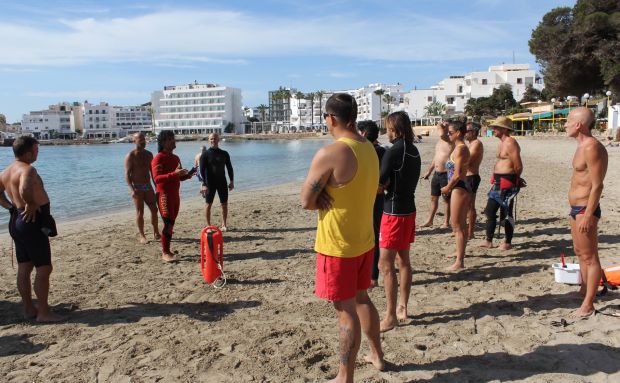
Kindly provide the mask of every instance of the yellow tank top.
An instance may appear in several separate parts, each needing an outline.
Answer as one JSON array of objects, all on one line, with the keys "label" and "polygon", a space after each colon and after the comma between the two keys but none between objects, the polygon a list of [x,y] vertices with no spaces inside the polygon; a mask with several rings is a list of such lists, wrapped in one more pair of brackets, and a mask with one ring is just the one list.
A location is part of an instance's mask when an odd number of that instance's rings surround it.
[{"label": "yellow tank top", "polygon": [[374,244],[373,213],[373,207],[379,180],[379,163],[377,154],[372,144],[368,141],[360,142],[347,138],[341,138],[337,141],[347,144],[353,152],[357,160],[357,170],[355,176],[345,185],[338,187],[326,186],[326,190],[333,199],[332,206],[329,210],[319,210],[315,250],[322,254],[335,257],[350,258],[361,255],[373,248]]}]

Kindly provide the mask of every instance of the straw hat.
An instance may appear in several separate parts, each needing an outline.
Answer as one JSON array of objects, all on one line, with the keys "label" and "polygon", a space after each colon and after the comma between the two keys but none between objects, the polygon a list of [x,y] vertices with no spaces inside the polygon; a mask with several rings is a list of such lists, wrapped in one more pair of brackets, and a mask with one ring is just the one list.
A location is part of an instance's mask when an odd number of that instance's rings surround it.
[{"label": "straw hat", "polygon": [[509,118],[505,116],[501,116],[497,118],[497,119],[490,123],[489,127],[493,128],[494,127],[499,127],[507,129],[512,131],[514,130],[512,125],[513,121]]}]

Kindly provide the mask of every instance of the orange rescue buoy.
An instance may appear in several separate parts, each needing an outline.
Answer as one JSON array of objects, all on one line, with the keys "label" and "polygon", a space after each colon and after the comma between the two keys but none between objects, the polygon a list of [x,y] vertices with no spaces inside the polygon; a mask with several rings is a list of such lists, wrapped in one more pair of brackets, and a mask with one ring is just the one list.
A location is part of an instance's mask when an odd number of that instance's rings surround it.
[{"label": "orange rescue buoy", "polygon": [[606,281],[600,280],[602,281],[599,283],[602,285],[606,282],[610,285],[613,286],[620,286],[620,265],[615,265],[603,269],[604,275],[606,277]]},{"label": "orange rescue buoy", "polygon": [[219,288],[226,284],[226,277],[223,271],[223,236],[221,230],[214,226],[208,226],[201,230],[201,271],[205,282]]}]

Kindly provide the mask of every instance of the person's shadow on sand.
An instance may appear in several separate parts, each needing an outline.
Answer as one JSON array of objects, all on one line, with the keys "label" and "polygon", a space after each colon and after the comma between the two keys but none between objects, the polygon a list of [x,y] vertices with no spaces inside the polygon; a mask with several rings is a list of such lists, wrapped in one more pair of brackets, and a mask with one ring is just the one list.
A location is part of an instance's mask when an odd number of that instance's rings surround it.
[{"label": "person's shadow on sand", "polygon": [[35,344],[29,339],[29,335],[25,334],[20,335],[14,335],[0,336],[0,357],[4,357],[14,355],[19,355],[34,354],[42,350],[48,346],[41,344]]},{"label": "person's shadow on sand", "polygon": [[[481,355],[465,355],[422,364],[412,363],[401,365],[389,365],[390,370],[400,372],[425,372],[426,377],[430,372],[434,372],[434,377],[427,379],[414,379],[407,382],[425,383],[454,382],[468,382],[515,381],[529,378],[541,374],[569,374],[574,376],[585,377],[596,374],[612,374],[620,371],[620,354],[616,348],[596,343],[570,344],[545,345],[523,355],[513,355],[505,352],[489,353]],[[546,380],[541,377],[540,381]]]},{"label": "person's shadow on sand", "polygon": [[[96,308],[82,309],[72,304],[60,304],[53,307],[54,311],[67,319],[64,323],[81,323],[91,326],[98,326],[119,323],[134,323],[143,318],[154,317],[164,317],[176,315],[183,315],[196,320],[205,321],[217,321],[237,310],[255,308],[262,304],[258,301],[252,300],[250,301],[237,301],[229,303],[204,302],[194,303],[128,303],[124,306],[116,308]],[[0,325],[23,322],[23,320],[19,315],[21,311],[21,304],[14,302],[0,302],[0,312],[15,313],[14,315],[1,316]]]}]

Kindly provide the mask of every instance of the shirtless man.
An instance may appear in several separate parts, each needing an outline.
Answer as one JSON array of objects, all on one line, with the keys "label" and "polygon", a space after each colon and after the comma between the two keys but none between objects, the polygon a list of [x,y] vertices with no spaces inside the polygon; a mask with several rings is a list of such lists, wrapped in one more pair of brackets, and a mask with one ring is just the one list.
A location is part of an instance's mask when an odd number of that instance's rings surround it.
[{"label": "shirtless man", "polygon": [[369,341],[371,352],[365,359],[381,371],[385,367],[379,333],[379,315],[367,292],[371,282],[371,272],[374,254],[373,207],[379,182],[379,163],[374,147],[368,140],[357,133],[355,123],[357,112],[357,105],[354,98],[348,94],[336,93],[326,100],[324,118],[330,132],[337,141],[320,149],[313,158],[308,174],[301,191],[301,202],[304,209],[319,211],[315,249],[317,253],[315,294],[320,298],[332,301],[338,315],[339,329],[339,373],[331,382],[352,383],[357,356],[360,346],[362,329]]},{"label": "shirtless man", "polygon": [[520,147],[516,140],[509,134],[513,130],[511,118],[501,116],[491,123],[490,127],[493,131],[494,136],[500,140],[496,153],[497,160],[494,168],[493,181],[493,186],[489,194],[489,198],[485,210],[485,214],[487,218],[486,229],[486,236],[485,240],[481,242],[480,247],[491,248],[493,236],[496,228],[497,212],[500,208],[500,220],[504,220],[505,236],[505,241],[499,248],[502,250],[508,250],[512,248],[511,243],[514,231],[513,209],[514,203],[514,198],[522,182],[520,177],[523,170],[523,166],[520,154]]},{"label": "shirtless man", "polygon": [[[448,182],[445,164],[454,148],[454,144],[449,140],[448,133],[448,121],[442,121],[438,126],[441,132],[440,140],[436,143],[434,157],[426,173],[422,178],[427,180],[434,169],[434,173],[431,182],[431,200],[430,215],[427,221],[422,227],[432,227],[434,218],[438,208],[439,197],[441,194],[441,188],[445,187]],[[449,227],[450,211],[449,196],[444,196],[443,200],[445,207],[445,217],[444,224],[440,227],[445,228]]]},{"label": "shirtless man", "polygon": [[151,214],[151,222],[153,227],[155,240],[160,240],[160,235],[158,225],[158,213],[153,189],[151,185],[151,163],[153,156],[151,152],[145,149],[146,143],[144,132],[135,133],[133,137],[136,148],[128,153],[125,159],[125,179],[130,191],[136,210],[136,221],[139,232],[139,242],[143,244],[148,242],[144,233],[144,202],[149,207]]},{"label": "shirtless man", "polygon": [[481,178],[479,174],[479,169],[483,156],[483,144],[478,138],[480,128],[480,124],[473,122],[469,122],[467,125],[465,138],[468,142],[468,146],[470,154],[469,165],[466,176],[471,188],[471,194],[470,205],[468,213],[468,239],[473,239],[474,237],[476,218],[477,216],[475,203],[476,201],[476,194],[481,181]]},{"label": "shirtless man", "polygon": [[[50,202],[42,181],[36,170],[32,165],[37,159],[39,148],[38,141],[31,137],[19,137],[13,144],[15,159],[0,175],[0,205],[10,211],[9,232],[15,243],[15,248],[18,265],[17,287],[22,300],[24,319],[35,319],[39,322],[56,322],[64,319],[52,312],[48,304],[49,286],[50,275],[53,269],[51,261],[51,250],[48,236],[57,236],[55,223],[50,213]],[[31,289],[31,273],[36,267],[36,274],[34,284],[34,291],[38,299],[36,307],[33,303]]]},{"label": "shirtless man", "polygon": [[573,171],[568,197],[571,208],[569,221],[571,228],[574,250],[579,259],[582,282],[580,294],[584,297],[581,307],[573,315],[577,317],[586,317],[592,315],[595,311],[593,304],[602,274],[600,262],[598,255],[598,240],[597,225],[601,215],[601,211],[599,203],[603,188],[603,182],[608,166],[608,155],[606,150],[600,142],[592,136],[591,130],[594,125],[594,116],[591,110],[585,107],[581,107],[570,111],[565,126],[567,135],[576,139],[578,144],[572,163]]}]

